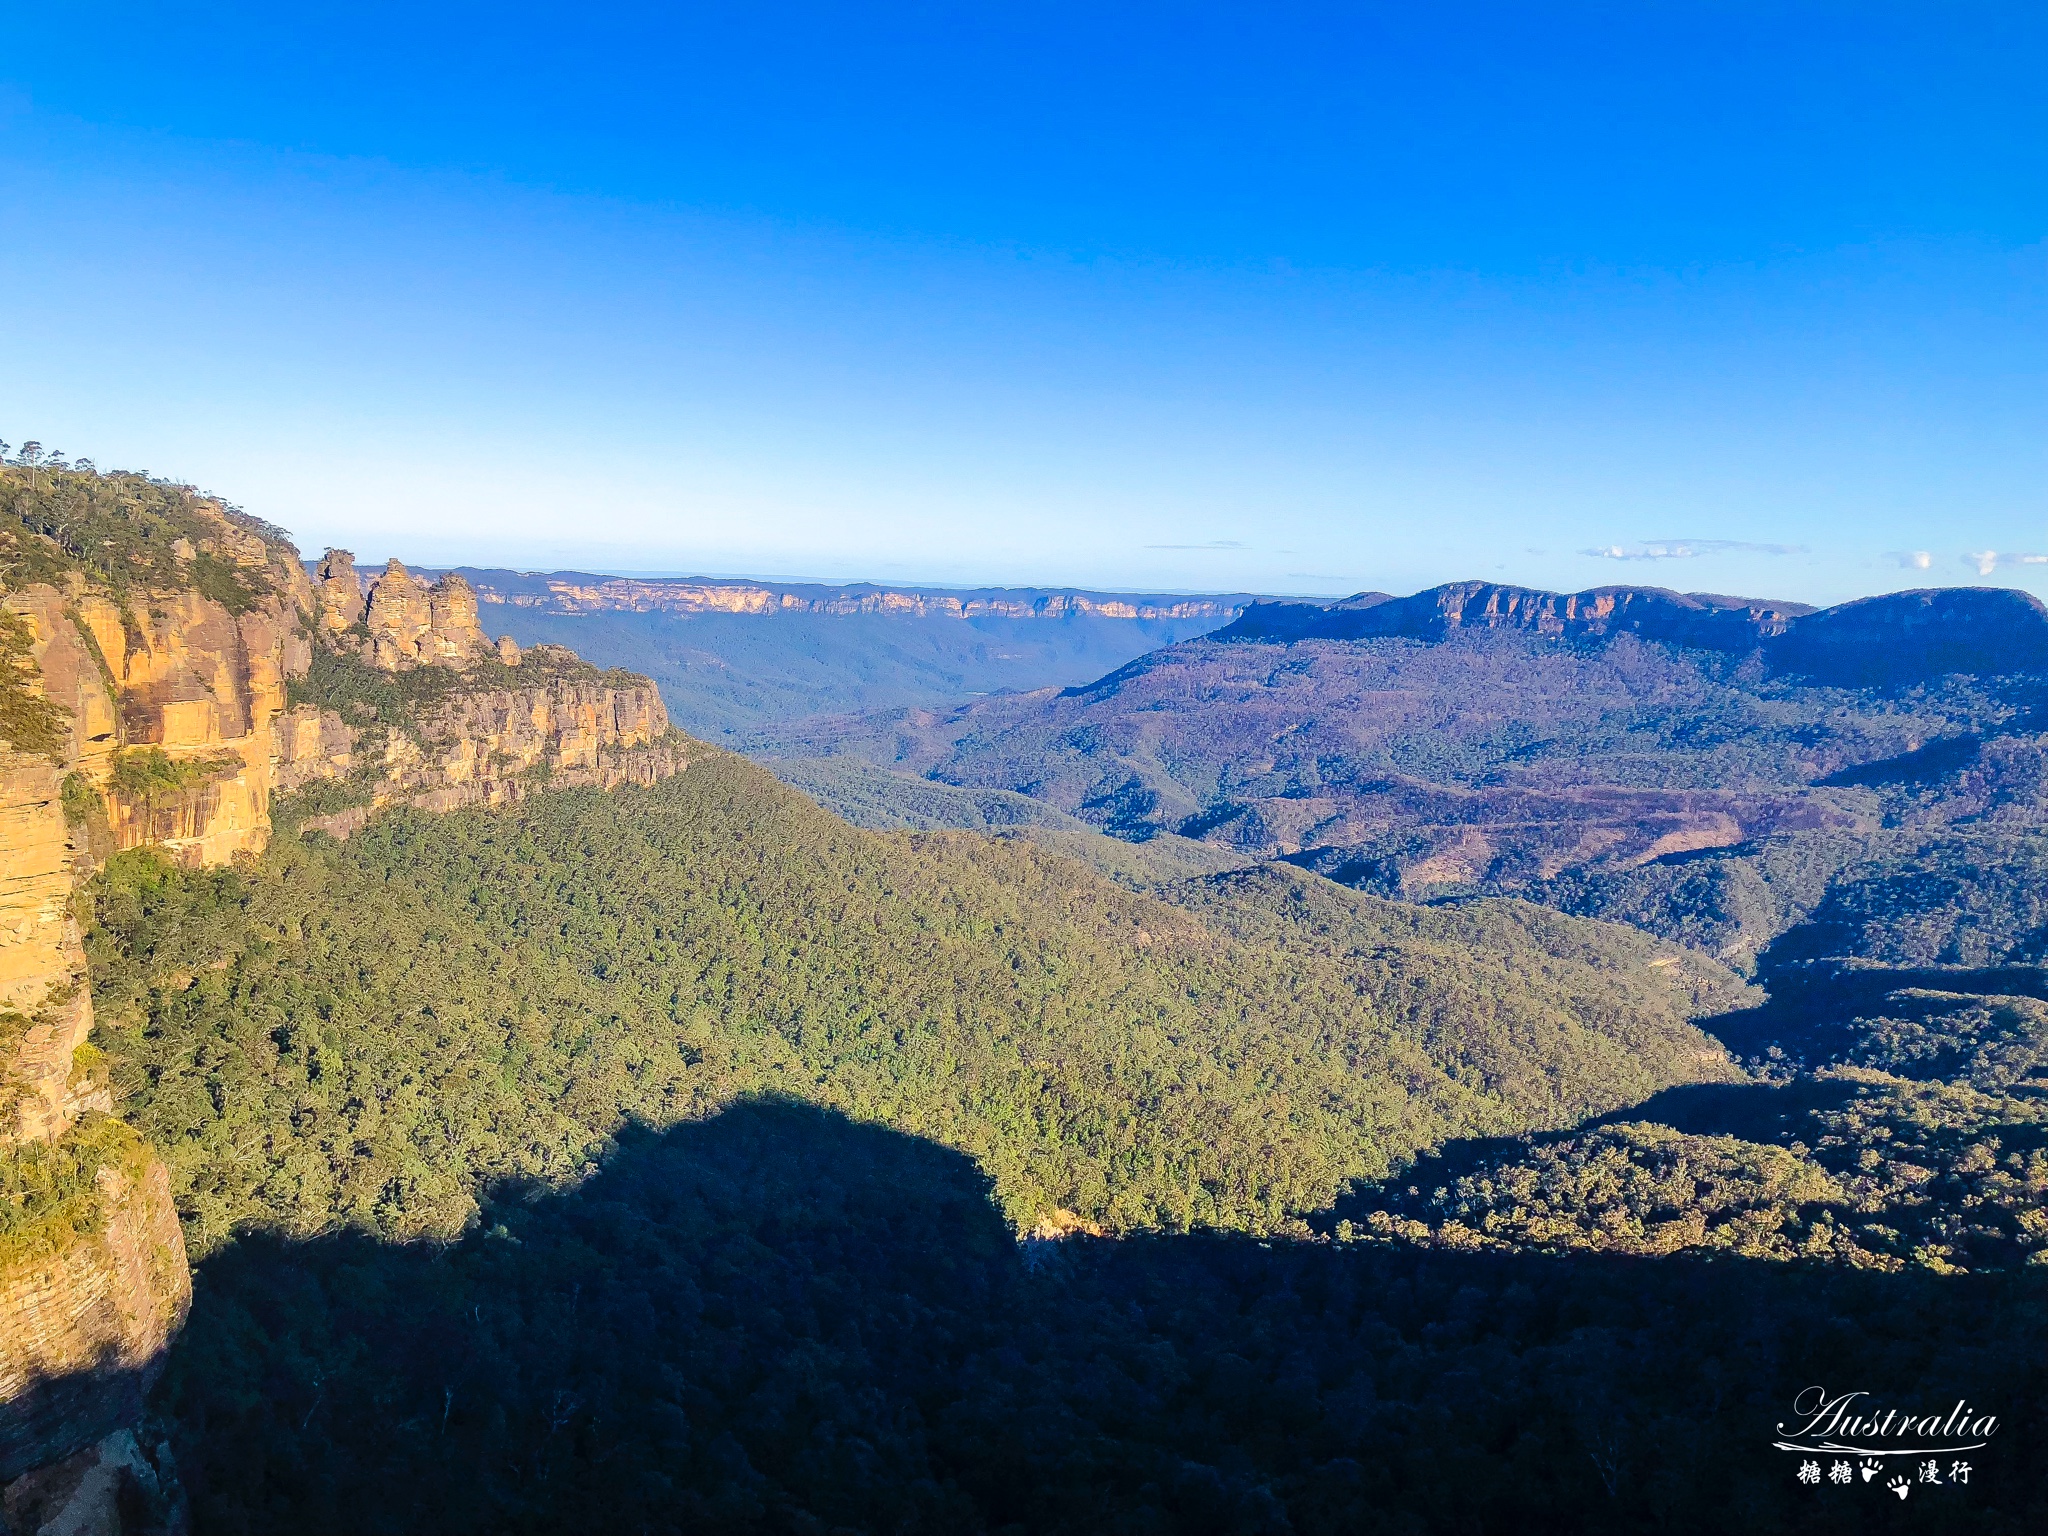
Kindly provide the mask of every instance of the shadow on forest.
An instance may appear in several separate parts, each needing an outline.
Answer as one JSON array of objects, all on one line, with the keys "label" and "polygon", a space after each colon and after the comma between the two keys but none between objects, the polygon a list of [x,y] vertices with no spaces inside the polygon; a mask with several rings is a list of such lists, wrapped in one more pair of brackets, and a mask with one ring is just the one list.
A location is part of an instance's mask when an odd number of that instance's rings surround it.
[{"label": "shadow on forest", "polygon": [[1978,997],[2026,997],[2048,999],[2048,966],[2021,964],[1993,967],[1884,967],[1828,956],[1808,956],[1804,948],[1814,942],[1806,926],[1784,934],[1759,959],[1756,982],[1768,990],[1767,1000],[1760,1005],[1694,1020],[1699,1027],[1720,1040],[1739,1058],[1761,1058],[1775,1046],[1791,1061],[1817,1067],[1837,1058],[1850,1043],[1849,1021],[1890,1012],[1896,994],[1910,992],[1946,995],[1962,1000]]},{"label": "shadow on forest", "polygon": [[[201,1532],[1107,1531],[1266,1532],[1904,1529],[2037,1530],[2047,1513],[2039,1453],[2044,1276],[1900,1277],[1744,1263],[1475,1256],[1210,1235],[1016,1244],[970,1159],[917,1138],[795,1103],[751,1100],[700,1123],[626,1135],[602,1171],[571,1192],[498,1200],[480,1231],[450,1248],[391,1246],[353,1235],[300,1243],[247,1237],[201,1266],[194,1314],[155,1401],[169,1419]],[[1945,1408],[1961,1395],[2007,1417],[1971,1486],[1916,1493],[1909,1511],[1877,1485],[1805,1489],[1771,1440],[1796,1391],[1813,1384]],[[1678,1117],[1754,1114],[1748,1098],[1661,1094]]]},{"label": "shadow on forest", "polygon": [[[1648,1122],[1690,1135],[1734,1137],[1758,1143],[1782,1143],[1794,1131],[1809,1131],[1809,1114],[1838,1110],[1858,1098],[1860,1084],[1843,1080],[1802,1078],[1781,1083],[1712,1083],[1679,1085],[1660,1091],[1648,1099],[1558,1130],[1506,1136],[1451,1139],[1418,1159],[1398,1180],[1425,1190],[1441,1186],[1503,1159],[1517,1159],[1533,1147],[1552,1146],[1583,1135],[1588,1129],[1606,1125]],[[1331,1234],[1340,1220],[1358,1220],[1377,1205],[1368,1189],[1340,1196],[1331,1209],[1310,1219],[1317,1231]]]},{"label": "shadow on forest", "polygon": [[1684,1084],[1665,1089],[1639,1104],[1588,1120],[1590,1126],[1635,1122],[1660,1124],[1685,1134],[1729,1136],[1768,1143],[1812,1113],[1838,1110],[1857,1096],[1857,1084],[1832,1080],[1799,1079],[1780,1084],[1753,1083]]}]

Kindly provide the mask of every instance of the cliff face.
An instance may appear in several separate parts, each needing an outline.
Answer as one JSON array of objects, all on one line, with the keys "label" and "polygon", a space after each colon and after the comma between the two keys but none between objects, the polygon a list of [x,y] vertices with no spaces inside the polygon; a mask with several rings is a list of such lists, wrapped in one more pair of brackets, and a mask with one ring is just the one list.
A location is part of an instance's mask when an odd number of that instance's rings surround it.
[{"label": "cliff face", "polygon": [[92,1025],[72,892],[88,852],[71,820],[87,803],[104,820],[107,849],[157,843],[190,862],[215,863],[263,844],[269,831],[271,720],[284,705],[288,678],[307,669],[311,649],[299,614],[307,604],[307,581],[295,560],[206,507],[195,515],[235,568],[258,576],[273,589],[238,612],[188,587],[116,599],[77,570],[6,592],[0,603],[25,628],[32,671],[26,685],[60,710],[61,740],[40,753],[0,746],[0,1009],[21,1020],[0,1038],[0,1140],[53,1138],[87,1109],[108,1107],[101,1092],[72,1080],[72,1058]]},{"label": "cliff face", "polygon": [[[481,629],[476,593],[463,577],[452,573],[432,585],[423,585],[394,557],[375,581],[365,582],[355,568],[352,552],[330,549],[318,567],[319,624],[334,644],[346,646],[353,631],[362,633],[358,649],[366,661],[382,670],[397,671],[426,664],[462,670],[494,649]],[[503,659],[516,665],[516,647],[506,656],[507,639],[494,647]]]},{"label": "cliff face", "polygon": [[[425,587],[393,559],[364,596],[346,552],[330,552],[317,589],[287,546],[266,563],[277,590],[239,615],[195,590],[150,593],[145,602],[118,603],[82,579],[6,593],[0,601],[30,627],[41,694],[66,711],[68,739],[60,763],[12,752],[0,772],[0,931],[10,938],[0,961],[0,1006],[33,1005],[59,977],[76,977],[76,935],[66,931],[71,838],[59,800],[66,772],[98,791],[112,850],[151,845],[191,864],[216,864],[268,842],[271,798],[329,780],[345,783],[366,810],[399,803],[435,810],[510,802],[540,784],[611,786],[660,778],[685,765],[656,688],[643,677],[591,668],[563,648],[489,642],[478,623],[475,594],[457,575]],[[430,681],[363,710],[379,676],[423,671]],[[291,703],[293,692],[306,693],[317,649],[329,697]]]},{"label": "cliff face", "polygon": [[383,805],[406,804],[431,811],[512,803],[538,787],[648,783],[680,770],[688,760],[654,685],[639,675],[597,670],[562,647],[543,645],[524,653],[507,637],[491,643],[480,626],[475,592],[459,574],[425,586],[394,558],[374,581],[362,581],[346,551],[326,553],[315,598],[324,651],[300,693],[309,695],[277,719],[269,781],[280,794],[335,780],[352,803],[311,818],[304,824],[345,835]]},{"label": "cliff face", "polygon": [[190,1299],[190,1275],[163,1165],[106,1113],[114,1107],[83,1046],[93,1021],[74,893],[107,853],[149,844],[190,865],[217,865],[268,842],[274,796],[323,786],[333,808],[314,822],[344,834],[381,806],[402,803],[433,810],[516,799],[541,785],[647,783],[685,767],[688,755],[647,679],[596,670],[560,648],[492,646],[478,624],[475,594],[459,576],[423,587],[394,560],[366,592],[345,552],[330,552],[317,585],[280,535],[187,491],[132,476],[45,475],[33,486],[0,468],[0,475],[0,947],[0,1158],[28,1159],[64,1195],[55,1216],[22,1206],[0,1237],[0,1479],[8,1521],[30,1507],[77,1529],[125,1529],[110,1501],[145,1485],[175,1503],[167,1462],[161,1477],[129,1429]]},{"label": "cliff face", "polygon": [[192,1281],[164,1164],[145,1154],[99,1172],[96,1192],[102,1213],[98,1229],[57,1249],[32,1253],[0,1267],[0,1325],[6,1344],[0,1352],[0,1483],[64,1458],[142,1419],[144,1396],[160,1370],[164,1351],[189,1306]]},{"label": "cliff face", "polygon": [[89,1104],[91,1089],[81,1092],[72,1082],[72,1062],[92,1023],[90,997],[85,985],[85,957],[71,903],[74,875],[71,835],[61,806],[59,772],[48,760],[11,751],[0,752],[0,1149],[15,1139],[47,1140],[68,1127]]},{"label": "cliff face", "polygon": [[309,703],[290,709],[277,723],[273,783],[282,794],[337,780],[354,791],[358,803],[309,818],[303,825],[345,835],[386,804],[405,804],[432,811],[513,803],[538,788],[649,784],[685,768],[689,750],[671,731],[658,692],[647,680],[595,672],[558,648],[542,646],[529,651],[519,671],[533,675],[523,686],[469,689],[422,707],[406,729],[392,729],[376,721],[353,724],[340,712]]}]

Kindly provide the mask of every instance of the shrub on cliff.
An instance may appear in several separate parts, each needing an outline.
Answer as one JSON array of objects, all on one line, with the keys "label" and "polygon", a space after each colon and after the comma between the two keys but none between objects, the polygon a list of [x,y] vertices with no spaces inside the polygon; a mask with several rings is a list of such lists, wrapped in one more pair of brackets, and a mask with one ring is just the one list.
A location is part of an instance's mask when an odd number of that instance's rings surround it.
[{"label": "shrub on cliff", "polygon": [[98,1230],[106,1218],[102,1173],[111,1168],[126,1173],[128,1185],[139,1182],[148,1166],[151,1153],[132,1127],[111,1116],[90,1114],[54,1142],[30,1141],[0,1145],[0,1271],[61,1253],[79,1237]]},{"label": "shrub on cliff", "polygon": [[130,472],[40,467],[32,474],[19,465],[0,467],[0,582],[11,586],[60,581],[67,572],[80,572],[122,598],[132,591],[162,591],[193,587],[238,615],[257,606],[273,589],[272,577],[260,565],[244,564],[219,547],[225,536],[256,539],[273,548],[290,548],[283,531],[186,487]]},{"label": "shrub on cliff", "polygon": [[36,686],[39,679],[32,652],[32,635],[25,620],[15,613],[0,608],[0,744],[61,762],[65,743],[66,710],[46,698]]}]

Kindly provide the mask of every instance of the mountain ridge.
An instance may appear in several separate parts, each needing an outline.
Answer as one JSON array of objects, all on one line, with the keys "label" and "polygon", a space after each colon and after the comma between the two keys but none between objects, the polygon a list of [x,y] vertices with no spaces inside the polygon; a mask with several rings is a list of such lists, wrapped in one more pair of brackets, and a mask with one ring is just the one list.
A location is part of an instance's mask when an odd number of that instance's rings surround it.
[{"label": "mountain ridge", "polygon": [[1596,639],[1622,634],[1686,648],[1737,654],[1759,650],[1773,669],[1856,686],[1911,682],[1949,673],[2032,670],[2048,667],[2048,605],[2017,589],[1986,587],[1927,588],[1880,594],[1822,608],[1794,602],[1614,584],[1566,594],[1487,581],[1447,583],[1403,598],[1368,591],[1328,604],[1276,601],[1251,603],[1235,621],[1210,637],[1219,641],[1281,642],[1407,638],[1435,642],[1462,630],[1516,631],[1558,639]]},{"label": "mountain ridge", "polygon": [[573,571],[531,572],[457,565],[444,572],[465,579],[484,605],[529,609],[558,616],[610,612],[759,615],[801,613],[841,616],[876,614],[900,617],[1059,619],[1081,615],[1123,619],[1232,619],[1258,597],[1248,593],[1158,593],[1071,587],[948,587],[914,584],[785,582],[748,578],[627,576]]},{"label": "mountain ridge", "polygon": [[[1151,651],[1079,687],[929,710],[840,716],[761,733],[756,750],[769,757],[851,756],[967,791],[1019,791],[1129,842],[1170,834],[1260,858],[1281,858],[1358,888],[1423,900],[1508,891],[1586,914],[1624,917],[1743,964],[1810,910],[1846,866],[1900,857],[1920,871],[1921,848],[2020,834],[2041,801],[2041,671],[2048,671],[2048,608],[2010,589],[1960,588],[1886,594],[1830,608],[1633,587],[1561,595],[1473,581],[1397,598],[1369,591],[1331,604],[1257,604],[1220,632]],[[1912,880],[1955,883],[1964,853],[1942,853]],[[1882,882],[1854,899],[1882,904]]]}]

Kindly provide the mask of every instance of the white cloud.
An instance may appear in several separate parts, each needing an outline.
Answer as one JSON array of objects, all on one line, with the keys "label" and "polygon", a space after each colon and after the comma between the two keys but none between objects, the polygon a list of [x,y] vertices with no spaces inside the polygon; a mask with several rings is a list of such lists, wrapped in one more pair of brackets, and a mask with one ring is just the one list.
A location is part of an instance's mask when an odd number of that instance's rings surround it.
[{"label": "white cloud", "polygon": [[2001,552],[1987,550],[1967,553],[1962,556],[1963,563],[1975,566],[1978,575],[1987,577],[1993,575],[1998,569],[2015,566],[2048,564],[2048,554],[2024,552]]},{"label": "white cloud", "polygon": [[1933,558],[1931,552],[1923,550],[1914,551],[1894,551],[1891,556],[1901,568],[1925,571],[1931,569]]},{"label": "white cloud", "polygon": [[1696,557],[1722,553],[1757,553],[1775,555],[1808,553],[1807,546],[1777,544],[1721,539],[1658,539],[1632,544],[1617,544],[1580,551],[1587,556],[1619,560],[1653,560]]}]

